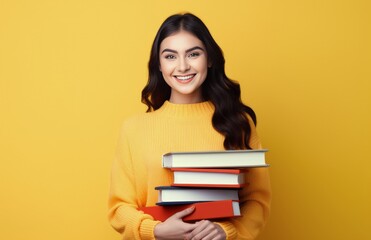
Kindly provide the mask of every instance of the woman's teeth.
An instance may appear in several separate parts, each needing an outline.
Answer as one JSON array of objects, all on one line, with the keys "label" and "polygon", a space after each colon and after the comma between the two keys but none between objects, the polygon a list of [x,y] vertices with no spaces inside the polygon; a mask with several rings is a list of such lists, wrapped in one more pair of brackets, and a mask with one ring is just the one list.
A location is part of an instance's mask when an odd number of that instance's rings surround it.
[{"label": "woman's teeth", "polygon": [[196,75],[188,75],[186,76],[176,76],[176,78],[183,81],[188,80],[195,76]]}]

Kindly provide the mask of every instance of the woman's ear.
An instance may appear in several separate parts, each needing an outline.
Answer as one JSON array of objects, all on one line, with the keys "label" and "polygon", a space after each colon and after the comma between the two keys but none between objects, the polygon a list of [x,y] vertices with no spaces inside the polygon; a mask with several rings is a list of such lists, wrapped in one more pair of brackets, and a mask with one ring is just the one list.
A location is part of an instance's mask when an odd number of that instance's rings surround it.
[{"label": "woman's ear", "polygon": [[208,60],[208,68],[211,68],[212,66],[212,62],[209,58]]}]

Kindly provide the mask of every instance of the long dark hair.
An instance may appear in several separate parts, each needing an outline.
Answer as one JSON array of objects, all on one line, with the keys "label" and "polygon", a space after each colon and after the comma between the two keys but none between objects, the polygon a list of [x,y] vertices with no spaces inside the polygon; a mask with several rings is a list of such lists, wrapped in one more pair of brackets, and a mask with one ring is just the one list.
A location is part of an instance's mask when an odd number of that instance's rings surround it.
[{"label": "long dark hair", "polygon": [[222,50],[214,40],[205,24],[197,17],[189,12],[184,14],[176,14],[167,18],[160,27],[154,40],[151,50],[150,58],[148,63],[149,75],[147,84],[142,91],[142,102],[148,106],[147,112],[155,110],[161,107],[165,101],[170,98],[171,89],[164,80],[159,68],[160,64],[159,51],[161,42],[167,37],[181,30],[191,33],[201,40],[205,46],[210,66],[208,70],[207,76],[202,86],[202,95],[204,100],[208,100],[214,105],[215,109],[212,119],[213,126],[217,131],[225,136],[224,145],[224,149],[252,149],[249,145],[249,141],[251,133],[251,128],[246,114],[247,113],[256,125],[256,116],[253,110],[242,103],[241,96],[240,85],[236,82],[228,78],[225,73],[225,61]]}]

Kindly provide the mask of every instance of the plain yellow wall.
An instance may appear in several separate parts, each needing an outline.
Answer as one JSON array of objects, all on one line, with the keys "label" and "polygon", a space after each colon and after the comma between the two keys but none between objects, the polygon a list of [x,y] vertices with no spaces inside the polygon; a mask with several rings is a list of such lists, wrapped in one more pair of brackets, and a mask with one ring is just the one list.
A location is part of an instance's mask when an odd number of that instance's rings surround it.
[{"label": "plain yellow wall", "polygon": [[182,11],[191,11],[203,19],[224,51],[228,75],[241,83],[244,101],[255,109],[258,116],[258,130],[265,147],[269,149],[268,160],[271,165],[272,186],[274,195],[270,220],[259,240],[371,239],[371,187],[370,169],[371,165],[371,96],[370,1],[296,1],[292,0],[270,1],[161,0],[135,1],[112,0],[100,1],[85,0],[33,1],[1,0],[0,8],[0,238],[8,240],[121,239],[107,223],[107,198],[109,183],[109,171],[121,122],[126,116],[146,110],[140,102],[140,92],[147,79],[146,67],[151,43],[159,26],[168,15]]}]

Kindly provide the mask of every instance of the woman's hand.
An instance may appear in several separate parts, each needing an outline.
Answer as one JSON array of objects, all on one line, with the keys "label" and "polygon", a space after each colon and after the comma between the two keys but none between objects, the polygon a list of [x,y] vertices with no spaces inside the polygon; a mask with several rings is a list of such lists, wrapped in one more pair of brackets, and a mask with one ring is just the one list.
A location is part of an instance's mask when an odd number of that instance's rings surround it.
[{"label": "woman's hand", "polygon": [[182,218],[188,215],[194,211],[194,207],[190,207],[173,215],[165,221],[156,225],[154,231],[155,238],[158,240],[182,240],[186,239],[187,234],[188,234],[194,230],[198,225],[196,224],[192,224],[183,222]]},{"label": "woman's hand", "polygon": [[183,239],[190,240],[224,240],[226,239],[226,235],[224,231],[221,227],[221,226],[212,222],[208,220],[203,220],[201,221],[196,223],[196,227],[191,233],[187,234],[185,238]]}]

